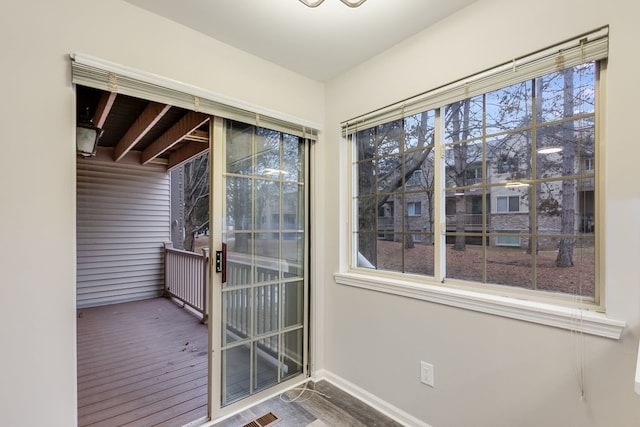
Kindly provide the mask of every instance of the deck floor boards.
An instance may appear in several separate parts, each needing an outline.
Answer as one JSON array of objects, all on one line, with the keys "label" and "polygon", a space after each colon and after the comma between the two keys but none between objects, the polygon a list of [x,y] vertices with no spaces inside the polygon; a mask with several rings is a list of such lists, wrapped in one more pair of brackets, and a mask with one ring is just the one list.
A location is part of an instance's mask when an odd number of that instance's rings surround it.
[{"label": "deck floor boards", "polygon": [[176,426],[207,416],[207,327],[201,324],[197,318],[168,299],[158,298],[147,300],[78,310],[77,329],[78,379],[78,426],[149,426],[153,425]]}]

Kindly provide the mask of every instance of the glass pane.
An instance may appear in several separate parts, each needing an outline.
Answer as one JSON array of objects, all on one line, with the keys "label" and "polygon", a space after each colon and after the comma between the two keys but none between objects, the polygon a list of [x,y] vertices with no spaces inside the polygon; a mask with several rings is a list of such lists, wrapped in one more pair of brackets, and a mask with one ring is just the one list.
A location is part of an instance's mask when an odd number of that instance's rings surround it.
[{"label": "glass pane", "polygon": [[243,123],[229,121],[227,129],[226,158],[226,172],[231,173],[249,175],[253,174],[252,161],[252,152],[254,133],[254,127]]},{"label": "glass pane", "polygon": [[271,285],[259,286],[254,289],[255,301],[256,326],[255,335],[260,335],[269,333],[278,329],[279,305],[278,297],[279,289],[279,284],[276,283]]},{"label": "glass pane", "polygon": [[483,270],[484,260],[483,249],[481,245],[482,237],[478,236],[446,235],[447,242],[446,259],[446,277],[448,278],[473,281],[478,282],[483,282]]},{"label": "glass pane", "polygon": [[284,274],[284,278],[291,278],[298,277],[302,278],[304,275],[304,249],[305,241],[303,232],[297,233],[283,233],[283,239],[281,243],[282,253],[282,269]]},{"label": "glass pane", "polygon": [[482,158],[482,141],[474,141],[467,143],[461,143],[445,147],[445,172],[446,188],[452,188],[466,186],[478,185],[482,184],[483,175]]},{"label": "glass pane", "polygon": [[446,230],[449,232],[463,233],[464,232],[475,232],[480,233],[483,228],[483,221],[487,221],[487,227],[489,224],[489,215],[483,215],[482,197],[480,189],[456,190],[452,196],[446,197],[445,217],[446,219]]},{"label": "glass pane", "polygon": [[546,75],[536,79],[536,95],[538,99],[538,116],[537,120],[539,123],[552,121],[570,117],[581,114],[587,114],[595,112],[595,63],[589,63]]},{"label": "glass pane", "polygon": [[359,161],[366,159],[370,159],[374,158],[375,154],[375,131],[373,128],[360,131],[355,134],[356,145],[357,153],[357,157]]},{"label": "glass pane", "polygon": [[256,192],[256,228],[264,230],[278,230],[280,227],[280,183],[275,181],[255,180]]},{"label": "glass pane", "polygon": [[223,346],[234,342],[248,338],[251,331],[251,290],[247,288],[237,289],[222,292],[223,296],[222,300],[223,306]]},{"label": "glass pane", "polygon": [[404,265],[404,269],[405,273],[418,274],[433,276],[434,272],[434,257],[433,234],[425,233],[415,233],[412,231],[405,236]]},{"label": "glass pane", "polygon": [[526,81],[486,94],[486,131],[487,135],[498,133],[528,126],[531,124],[532,107],[532,85],[531,81]]},{"label": "glass pane", "polygon": [[256,233],[255,235],[256,257],[258,257],[264,262],[270,262],[269,259],[275,266],[280,258],[280,232],[274,232]]},{"label": "glass pane", "polygon": [[408,153],[404,156],[405,170],[405,191],[421,191],[433,189],[435,172],[434,163],[434,151],[430,148],[420,151],[416,151]]},{"label": "glass pane", "polygon": [[283,199],[282,203],[283,219],[282,228],[290,230],[302,230],[304,227],[304,186],[297,184],[287,183],[283,185]]},{"label": "glass pane", "polygon": [[226,405],[250,395],[250,344],[247,343],[233,348],[222,351],[222,369],[223,392],[222,405]]},{"label": "glass pane", "polygon": [[555,238],[546,239],[544,246],[550,250],[539,252],[537,266],[537,289],[589,297],[594,297],[595,281],[595,252],[593,239]]},{"label": "glass pane", "polygon": [[282,366],[281,379],[285,379],[296,375],[302,373],[303,361],[302,355],[303,355],[303,329],[297,329],[283,334],[283,351],[281,356]]},{"label": "glass pane", "polygon": [[287,328],[293,326],[302,325],[303,319],[303,303],[304,299],[303,288],[303,281],[298,281],[296,282],[291,282],[283,284],[283,328]]},{"label": "glass pane", "polygon": [[357,182],[358,188],[358,195],[362,196],[367,195],[373,194],[376,190],[376,162],[373,160],[368,160],[360,162],[356,165]]},{"label": "glass pane", "polygon": [[[544,178],[575,175],[579,173],[593,173],[593,163],[589,166],[584,159],[589,159],[593,162],[594,154],[594,128],[592,119],[570,121],[555,125],[543,127],[538,130],[537,163],[538,178]],[[590,167],[590,171],[585,171],[585,167]]]},{"label": "glass pane", "polygon": [[531,131],[511,133],[497,137],[487,139],[487,184],[497,184],[511,181],[530,180],[532,175],[531,172]]},{"label": "glass pane", "polygon": [[256,242],[255,240],[256,252],[255,263],[256,271],[255,282],[259,283],[279,280],[279,274],[281,266],[280,257],[280,233],[275,232],[273,233],[256,233]]},{"label": "glass pane", "polygon": [[[378,225],[377,229],[380,238],[386,238],[385,234],[397,232],[401,232],[403,227],[403,215],[405,211],[402,207],[404,203],[404,198],[402,194],[396,194],[394,195],[378,197],[377,201]],[[413,202],[413,212],[422,208],[419,205],[421,199],[417,198]]]},{"label": "glass pane", "polygon": [[414,193],[406,194],[405,197],[407,209],[404,221],[405,232],[420,233],[433,231],[433,217],[434,213],[433,202],[434,197],[433,192],[424,192],[420,193]]},{"label": "glass pane", "polygon": [[280,163],[280,143],[281,133],[276,131],[258,127],[256,139],[256,175],[279,178],[282,170]]},{"label": "glass pane", "polygon": [[378,239],[376,233],[370,233],[360,232],[357,236],[358,240],[357,257],[357,267],[370,268],[375,269],[377,262],[377,243]]},{"label": "glass pane", "polygon": [[376,156],[381,157],[399,153],[402,145],[403,137],[403,123],[400,119],[395,121],[380,125],[376,127]]},{"label": "glass pane", "polygon": [[229,233],[227,239],[227,281],[225,287],[250,284],[253,279],[253,272],[251,266],[253,250],[253,239],[251,233]]},{"label": "glass pane", "polygon": [[404,118],[404,150],[410,150],[421,147],[433,146],[434,142],[435,114],[435,110],[431,110]]},{"label": "glass pane", "polygon": [[293,181],[295,182],[304,181],[304,144],[300,137],[287,134],[284,134],[284,141],[283,174],[282,178],[287,181]]},{"label": "glass pane", "polygon": [[450,104],[445,107],[444,128],[445,126],[445,143],[461,141],[478,138],[482,135],[483,111],[483,96],[476,97],[467,99]]},{"label": "glass pane", "polygon": [[[377,206],[389,206],[390,204],[382,199],[377,199],[373,197],[362,197],[357,200],[357,210],[358,218],[357,231],[375,231],[376,223],[376,215],[379,209]],[[388,213],[390,217],[392,214],[391,209]]]},{"label": "glass pane", "polygon": [[545,182],[541,187],[540,198],[538,205],[538,214],[539,222],[544,225],[544,233],[554,234],[573,235],[581,233],[594,233],[595,221],[594,215],[595,209],[593,183],[593,179],[569,180]]},{"label": "glass pane", "polygon": [[404,233],[386,233],[384,239],[379,239],[377,243],[377,268],[383,270],[403,272],[403,247]]},{"label": "glass pane", "polygon": [[[302,138],[267,129],[229,122],[227,162],[234,164],[227,169],[242,176],[227,174],[225,184],[226,213],[223,237],[227,244],[227,280],[220,295],[222,302],[221,324],[223,405],[229,404],[279,383],[281,378],[302,373],[304,301],[306,203],[304,182],[305,154],[305,142]],[[284,323],[289,328],[297,328],[292,332],[282,333]]]},{"label": "glass pane", "polygon": [[274,385],[278,382],[277,356],[278,352],[278,336],[274,336],[254,342],[254,349],[253,353],[255,358],[255,388],[254,392],[256,392]]},{"label": "glass pane", "polygon": [[530,233],[531,219],[531,214],[529,210],[529,203],[532,187],[528,186],[522,186],[520,187],[495,187],[491,188],[491,206],[494,208],[492,214],[487,216],[487,230],[500,233]]},{"label": "glass pane", "polygon": [[226,212],[227,210],[226,226],[227,230],[249,230],[253,228],[252,219],[252,211],[253,207],[252,194],[253,180],[248,178],[238,177],[226,177]]},{"label": "glass pane", "polygon": [[377,189],[378,193],[388,193],[395,192],[402,184],[403,172],[401,156],[392,156],[379,159],[377,163],[378,168],[377,175]]},{"label": "glass pane", "polygon": [[496,246],[487,247],[487,283],[515,286],[532,289],[532,269],[533,259],[531,254],[527,254],[527,251],[520,247],[521,243],[520,237],[515,236],[493,235],[492,240]]}]

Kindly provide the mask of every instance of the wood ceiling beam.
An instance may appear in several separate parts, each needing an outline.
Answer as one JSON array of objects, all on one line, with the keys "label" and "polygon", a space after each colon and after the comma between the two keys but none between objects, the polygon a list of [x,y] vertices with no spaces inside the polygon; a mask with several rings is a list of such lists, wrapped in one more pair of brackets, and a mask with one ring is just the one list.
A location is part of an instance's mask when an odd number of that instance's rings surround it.
[{"label": "wood ceiling beam", "polygon": [[209,143],[209,132],[205,131],[197,130],[185,137],[185,140],[189,141]]},{"label": "wood ceiling beam", "polygon": [[173,152],[169,155],[169,159],[167,167],[169,171],[182,165],[204,153],[209,147],[209,143],[195,142],[185,142],[180,148]]},{"label": "wood ceiling beam", "polygon": [[117,162],[123,158],[157,123],[169,110],[172,106],[168,105],[151,102],[140,115],[117,144],[114,151],[114,161]]},{"label": "wood ceiling beam", "polygon": [[152,160],[171,148],[209,120],[209,116],[203,113],[189,112],[166,132],[143,151],[141,157],[141,162],[144,166]]},{"label": "wood ceiling beam", "polygon": [[103,128],[105,122],[116,99],[117,93],[113,92],[104,92],[101,96],[98,103],[94,117],[93,121],[95,125],[99,128]]}]

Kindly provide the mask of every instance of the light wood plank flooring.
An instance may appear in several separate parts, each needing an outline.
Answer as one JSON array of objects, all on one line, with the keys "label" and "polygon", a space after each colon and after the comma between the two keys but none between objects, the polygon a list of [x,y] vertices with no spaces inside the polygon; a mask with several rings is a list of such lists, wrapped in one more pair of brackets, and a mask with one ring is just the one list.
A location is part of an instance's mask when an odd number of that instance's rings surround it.
[{"label": "light wood plank flooring", "polygon": [[78,375],[78,426],[149,426],[154,425],[179,426],[207,415],[207,327],[199,323],[199,319],[165,297],[141,301],[78,310],[77,329]]}]

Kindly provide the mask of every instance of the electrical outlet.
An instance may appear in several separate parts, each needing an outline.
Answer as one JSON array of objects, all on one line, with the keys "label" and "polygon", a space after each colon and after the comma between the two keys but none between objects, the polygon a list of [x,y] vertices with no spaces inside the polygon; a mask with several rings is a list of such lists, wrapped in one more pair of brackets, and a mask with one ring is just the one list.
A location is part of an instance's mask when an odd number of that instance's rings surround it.
[{"label": "electrical outlet", "polygon": [[434,387],[434,367],[433,365],[423,361],[420,362],[421,372],[421,382],[426,385]]}]

